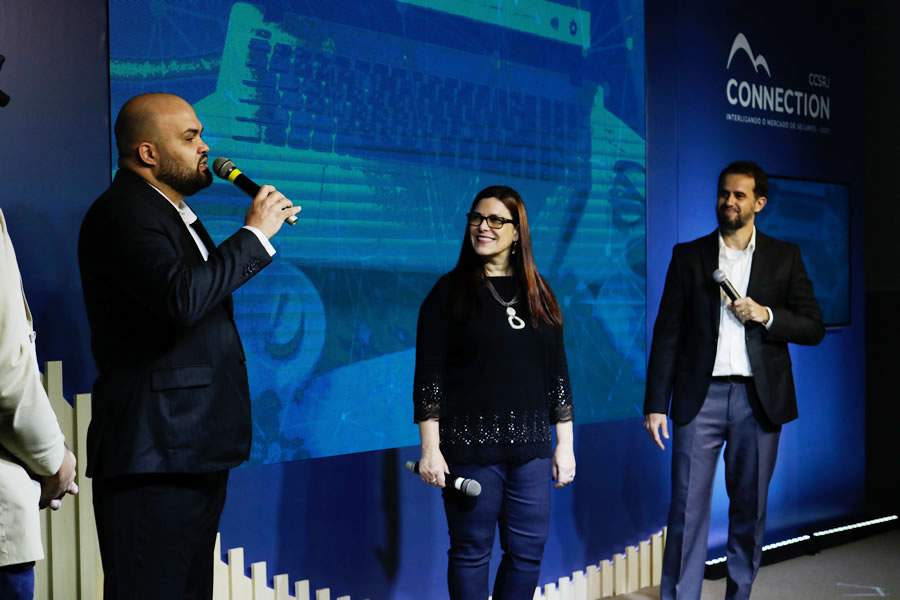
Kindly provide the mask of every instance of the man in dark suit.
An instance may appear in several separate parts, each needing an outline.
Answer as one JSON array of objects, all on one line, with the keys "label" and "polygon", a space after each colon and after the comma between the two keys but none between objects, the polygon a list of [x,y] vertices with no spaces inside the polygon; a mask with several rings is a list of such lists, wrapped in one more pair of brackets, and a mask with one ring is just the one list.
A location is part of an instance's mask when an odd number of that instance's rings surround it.
[{"label": "man in dark suit", "polygon": [[94,202],[83,221],[79,242],[79,261],[92,338],[92,348],[99,374],[93,389],[87,472],[93,478],[95,515],[105,576],[104,599],[211,599],[214,541],[225,496],[228,469],[248,459],[251,438],[250,405],[244,353],[233,318],[232,293],[270,263],[275,252],[270,242],[288,216],[301,210],[271,186],[262,186],[246,213],[245,225],[217,247],[183,199],[210,185],[208,148],[201,136],[203,128],[192,107],[182,99],[168,94],[144,94],[127,101],[114,124],[120,164],[111,186]]},{"label": "man in dark suit", "polygon": [[[730,500],[727,560],[727,599],[747,599],[760,564],[768,488],[774,468],[781,426],[798,416],[788,343],[815,345],[825,336],[820,311],[797,246],[767,236],[754,228],[755,215],[766,207],[767,179],[762,169],[753,162],[734,162],[719,173],[717,206],[718,230],[697,240],[675,245],[653,334],[644,407],[645,427],[659,448],[665,448],[659,434],[668,439],[666,415],[669,411],[674,422],[672,492],[660,595],[662,600],[700,599],[706,555],[712,485],[719,453],[724,446],[726,483]],[[717,269],[723,270],[742,298],[731,303],[711,275]]]}]

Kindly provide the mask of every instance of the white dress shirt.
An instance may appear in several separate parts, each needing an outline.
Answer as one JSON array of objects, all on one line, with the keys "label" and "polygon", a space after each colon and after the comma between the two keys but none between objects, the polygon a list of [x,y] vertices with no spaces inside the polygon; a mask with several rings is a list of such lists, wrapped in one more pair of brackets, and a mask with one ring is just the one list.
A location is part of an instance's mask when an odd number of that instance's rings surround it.
[{"label": "white dress shirt", "polygon": [[[164,197],[178,212],[194,241],[204,260],[208,260],[209,250],[202,241],[194,227],[191,225],[199,219],[188,205],[184,202],[177,204],[170,199],[160,190],[148,182],[146,183]],[[276,250],[269,240],[262,231],[255,227],[245,225],[242,227],[254,233],[270,256],[274,256]]]},{"label": "white dress shirt", "polygon": [[[720,317],[716,356],[712,375],[717,376],[737,375],[742,376],[752,376],[752,370],[747,350],[744,325],[728,307],[730,301],[720,289]],[[725,272],[728,279],[741,297],[746,296],[756,243],[756,231],[754,226],[749,244],[743,251],[726,246],[720,232],[718,237],[719,247],[718,268]],[[768,329],[773,321],[773,312],[765,306],[770,318],[764,325]]]}]

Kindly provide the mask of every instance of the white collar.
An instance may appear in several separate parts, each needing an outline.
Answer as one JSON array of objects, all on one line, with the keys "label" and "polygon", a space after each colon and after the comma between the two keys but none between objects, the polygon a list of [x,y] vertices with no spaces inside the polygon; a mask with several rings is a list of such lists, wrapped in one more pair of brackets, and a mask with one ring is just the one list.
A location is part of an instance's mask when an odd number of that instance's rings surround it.
[{"label": "white collar", "polygon": [[756,241],[756,230],[754,224],[752,231],[750,240],[747,247],[743,250],[734,249],[727,246],[724,242],[724,240],[720,230],[718,233],[718,239],[720,253],[724,247],[727,251],[742,252],[748,252],[752,253],[755,251]]},{"label": "white collar", "polygon": [[165,198],[168,202],[179,214],[186,225],[191,225],[198,220],[198,217],[186,203],[182,201],[178,205],[174,202],[163,192],[158,188],[145,180],[147,184]]}]

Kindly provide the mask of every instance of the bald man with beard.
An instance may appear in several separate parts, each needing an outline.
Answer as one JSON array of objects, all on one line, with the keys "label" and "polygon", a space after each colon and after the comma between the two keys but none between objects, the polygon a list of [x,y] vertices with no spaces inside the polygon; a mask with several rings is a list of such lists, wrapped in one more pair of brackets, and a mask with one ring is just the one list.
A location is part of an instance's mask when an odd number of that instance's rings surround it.
[{"label": "bald man with beard", "polygon": [[79,264],[98,374],[92,394],[92,419],[88,434],[87,475],[93,478],[95,512],[104,571],[104,599],[207,599],[212,598],[213,546],[224,501],[229,469],[248,459],[251,439],[250,403],[245,358],[233,315],[232,293],[271,262],[276,251],[270,242],[287,217],[301,210],[270,185],[263,186],[249,205],[244,226],[217,246],[185,200],[212,183],[202,125],[190,104],[175,95],[146,93],[125,102],[114,125],[120,166],[110,187],[92,204],[83,221],[79,242]]}]

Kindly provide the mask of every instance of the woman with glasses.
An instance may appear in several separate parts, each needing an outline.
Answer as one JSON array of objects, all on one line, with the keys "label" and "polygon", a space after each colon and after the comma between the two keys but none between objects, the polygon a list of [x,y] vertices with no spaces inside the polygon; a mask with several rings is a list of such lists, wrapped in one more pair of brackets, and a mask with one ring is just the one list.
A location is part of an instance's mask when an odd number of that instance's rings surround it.
[{"label": "woman with glasses", "polygon": [[[493,586],[493,600],[519,600],[533,597],[548,530],[551,475],[557,488],[572,483],[575,473],[572,423],[573,411],[563,339],[562,316],[555,297],[534,263],[525,205],[514,188],[492,185],[477,194],[468,215],[457,266],[439,280],[421,305],[418,322],[414,387],[414,417],[419,426],[421,439],[420,476],[425,483],[442,489],[450,483],[446,474],[478,480],[482,490],[478,497],[468,497],[448,488],[442,493],[450,536],[448,582],[451,600],[487,599],[491,549],[498,524],[503,557]],[[557,443],[553,450],[551,426],[555,426]]]}]

